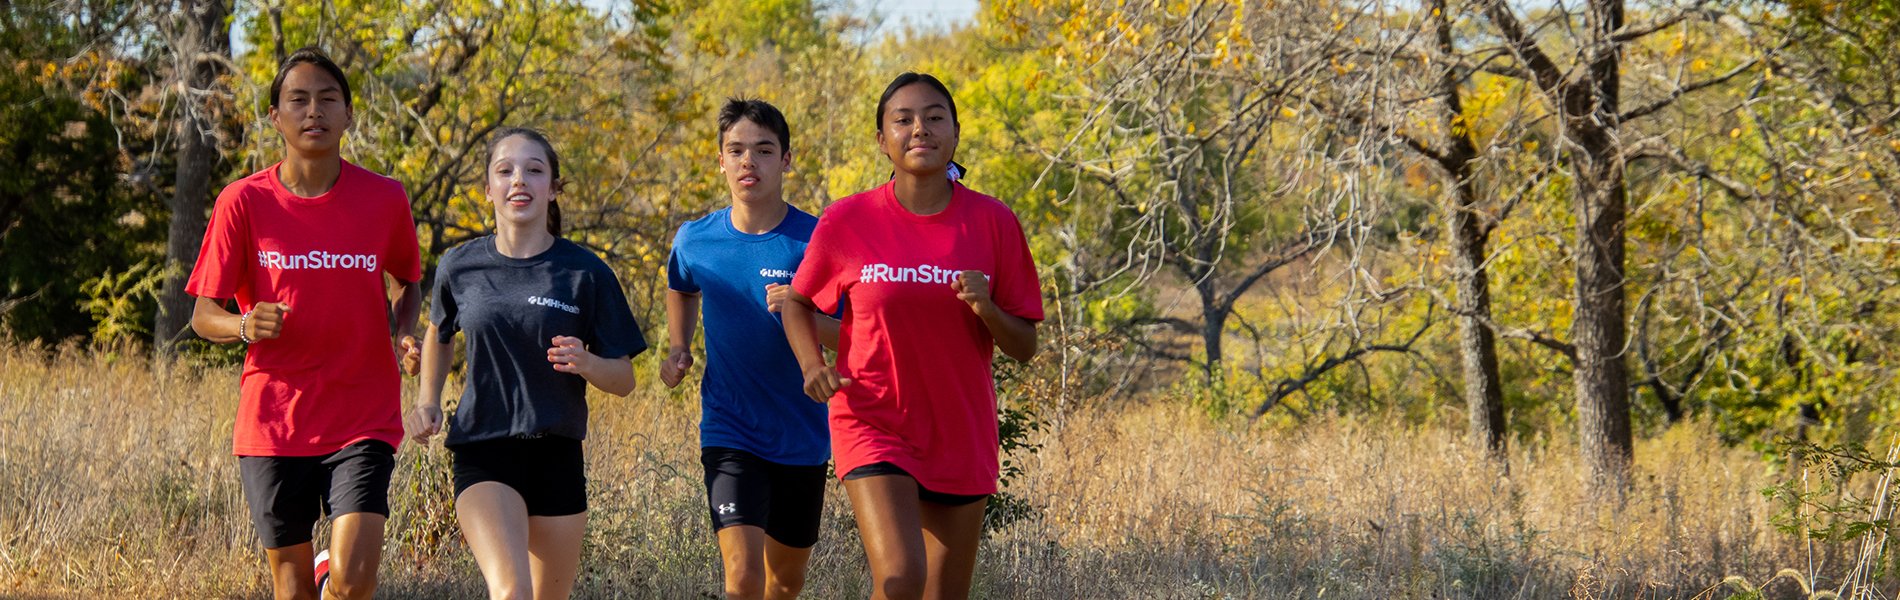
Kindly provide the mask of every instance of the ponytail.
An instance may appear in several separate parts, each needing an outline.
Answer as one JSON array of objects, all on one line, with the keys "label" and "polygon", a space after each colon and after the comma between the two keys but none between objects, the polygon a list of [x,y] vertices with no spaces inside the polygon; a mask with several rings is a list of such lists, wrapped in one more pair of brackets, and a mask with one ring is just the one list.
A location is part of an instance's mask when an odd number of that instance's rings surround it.
[{"label": "ponytail", "polygon": [[550,234],[556,237],[561,237],[561,214],[558,202],[550,198],[548,205],[548,209],[547,228]]}]

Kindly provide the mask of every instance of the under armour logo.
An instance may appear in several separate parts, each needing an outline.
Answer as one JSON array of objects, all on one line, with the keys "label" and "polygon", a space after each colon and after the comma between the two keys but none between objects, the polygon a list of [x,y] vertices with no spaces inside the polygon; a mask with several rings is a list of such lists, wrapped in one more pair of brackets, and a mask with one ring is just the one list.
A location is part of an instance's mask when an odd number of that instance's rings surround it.
[{"label": "under armour logo", "polygon": [[724,515],[736,512],[736,503],[725,503],[717,506],[718,514]]}]

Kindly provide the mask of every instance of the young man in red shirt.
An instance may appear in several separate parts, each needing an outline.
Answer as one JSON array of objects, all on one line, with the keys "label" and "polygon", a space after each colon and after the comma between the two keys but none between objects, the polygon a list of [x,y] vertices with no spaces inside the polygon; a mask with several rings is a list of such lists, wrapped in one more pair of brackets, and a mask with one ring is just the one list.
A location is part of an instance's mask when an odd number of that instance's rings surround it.
[{"label": "young man in red shirt", "polygon": [[[413,330],[420,306],[420,254],[407,196],[399,183],[340,159],[341,136],[353,123],[350,87],[340,68],[315,48],[304,48],[287,58],[271,87],[269,121],[286,142],[283,161],[231,184],[219,194],[187,291],[198,297],[191,326],[200,336],[218,343],[249,343],[241,378],[240,406],[236,413],[233,452],[238,456],[246,500],[266,554],[277,599],[370,598],[376,586],[395,448],[401,439],[399,354],[402,369],[413,374],[420,357]],[[319,585],[311,541],[321,511],[333,517],[327,585]],[[396,325],[393,344],[388,320],[393,296]],[[226,299],[235,299],[238,313],[226,308]]]}]

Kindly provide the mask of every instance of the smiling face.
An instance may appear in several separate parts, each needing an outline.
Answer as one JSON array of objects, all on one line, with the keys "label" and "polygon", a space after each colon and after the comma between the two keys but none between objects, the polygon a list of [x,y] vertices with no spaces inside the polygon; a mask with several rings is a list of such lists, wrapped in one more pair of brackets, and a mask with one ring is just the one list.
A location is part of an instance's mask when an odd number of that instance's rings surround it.
[{"label": "smiling face", "polygon": [[912,83],[897,90],[889,99],[882,114],[878,137],[879,146],[891,161],[896,169],[917,175],[943,173],[953,157],[957,146],[959,129],[953,118],[948,97],[924,83]]},{"label": "smiling face", "polygon": [[748,203],[777,201],[781,199],[784,174],[790,165],[789,156],[781,144],[777,134],[749,119],[740,119],[722,133],[719,164],[734,201]]},{"label": "smiling face", "polygon": [[509,224],[536,229],[545,229],[548,217],[548,205],[557,190],[547,150],[539,143],[524,135],[511,135],[495,144],[487,170],[487,197],[494,207],[498,225]]},{"label": "smiling face", "polygon": [[269,108],[268,120],[284,139],[292,151],[305,155],[336,154],[344,132],[353,124],[353,113],[340,84],[327,72],[317,65],[305,63],[297,65],[286,73],[276,105]]}]

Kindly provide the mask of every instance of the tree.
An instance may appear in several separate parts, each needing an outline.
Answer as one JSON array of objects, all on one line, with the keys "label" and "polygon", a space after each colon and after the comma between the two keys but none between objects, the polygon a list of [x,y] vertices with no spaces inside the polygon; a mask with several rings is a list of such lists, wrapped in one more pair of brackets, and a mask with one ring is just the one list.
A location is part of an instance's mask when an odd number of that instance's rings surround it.
[{"label": "tree", "polygon": [[1725,73],[1692,81],[1670,80],[1671,87],[1634,106],[1624,106],[1624,54],[1633,44],[1697,16],[1709,16],[1700,2],[1635,24],[1628,23],[1623,0],[1589,0],[1576,10],[1565,4],[1553,8],[1544,20],[1569,34],[1565,41],[1576,63],[1561,66],[1547,49],[1553,42],[1540,38],[1504,0],[1478,0],[1475,7],[1494,29],[1515,63],[1499,71],[1532,83],[1554,111],[1562,164],[1574,189],[1571,200],[1575,227],[1572,237],[1573,286],[1571,338],[1580,445],[1593,480],[1615,488],[1625,481],[1633,450],[1630,399],[1629,343],[1627,313],[1626,231],[1629,213],[1626,168],[1637,157],[1636,132],[1629,124],[1668,107],[1696,91],[1725,83],[1753,69],[1757,61],[1748,61]]},{"label": "tree", "polygon": [[1056,64],[1074,63],[1082,73],[1072,105],[1084,115],[1076,130],[1057,144],[1031,144],[1046,160],[1091,182],[1093,191],[1106,196],[1104,229],[1082,243],[1071,261],[1081,275],[1077,294],[1111,286],[1138,286],[1156,274],[1170,272],[1193,291],[1198,306],[1192,319],[1163,315],[1132,315],[1121,327],[1159,328],[1199,338],[1199,359],[1151,345],[1149,350],[1196,364],[1210,383],[1224,374],[1227,330],[1240,300],[1271,274],[1333,244],[1346,226],[1341,208],[1354,187],[1326,183],[1316,155],[1345,142],[1326,133],[1302,134],[1299,113],[1284,102],[1290,89],[1317,84],[1327,56],[1307,48],[1253,48],[1252,43],[1268,44],[1274,34],[1253,29],[1244,10],[1228,2],[1175,3],[1120,7],[1081,1],[1052,9],[1054,17],[1039,17],[1026,6],[1016,17],[1022,30],[1053,25],[1061,34]]},{"label": "tree", "polygon": [[168,206],[170,214],[165,259],[163,264],[164,282],[159,295],[156,322],[152,332],[154,348],[161,358],[169,356],[178,342],[188,337],[194,299],[184,289],[208,224],[208,208],[212,198],[213,179],[224,176],[224,148],[235,146],[236,130],[229,107],[234,99],[229,83],[231,60],[229,5],[223,0],[185,0],[179,13],[182,26],[171,44],[178,97],[174,133],[178,145],[175,178]]}]

